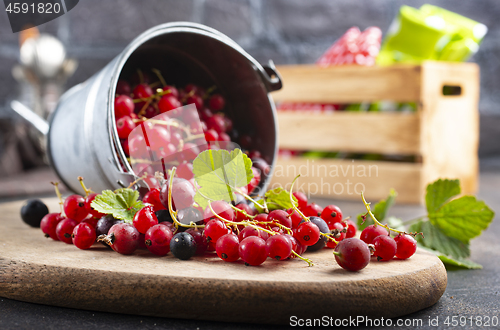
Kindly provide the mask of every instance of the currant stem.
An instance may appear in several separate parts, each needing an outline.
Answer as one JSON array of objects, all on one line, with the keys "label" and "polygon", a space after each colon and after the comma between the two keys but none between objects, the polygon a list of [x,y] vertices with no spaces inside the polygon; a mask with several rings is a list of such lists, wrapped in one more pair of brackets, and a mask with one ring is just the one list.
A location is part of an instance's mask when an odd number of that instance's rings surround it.
[{"label": "currant stem", "polygon": [[147,179],[148,173],[146,172],[145,171],[144,175],[136,179],[136,180],[129,184],[130,185],[126,188],[130,189],[138,182],[145,179],[146,177]]},{"label": "currant stem", "polygon": [[241,213],[247,217],[251,219],[253,219],[257,216],[252,216],[250,215],[245,211],[236,207],[230,203],[229,204],[233,210],[234,209],[237,212]]},{"label": "currant stem", "polygon": [[370,203],[367,203],[364,196],[363,192],[361,192],[361,197],[366,209],[368,213],[371,217],[376,225],[378,225],[390,231],[392,231],[399,234],[406,234],[406,232],[405,232],[390,228],[388,225],[381,224],[376,218],[372,212],[370,207]]},{"label": "currant stem", "polygon": [[320,232],[320,236],[321,235],[332,241],[337,244],[340,243],[337,240],[332,237],[331,236],[330,234],[326,233],[324,233]]},{"label": "currant stem", "polygon": [[91,189],[86,187],[83,180],[84,180],[83,177],[79,176],[78,179],[86,195],[87,198],[89,194],[93,192],[92,191]]},{"label": "currant stem", "polygon": [[204,225],[198,225],[190,223],[189,225],[183,224],[178,221],[176,216],[177,212],[173,210],[172,192],[173,182],[174,174],[175,176],[176,167],[172,167],[169,180],[168,193],[169,194],[168,201],[168,209],[172,219],[174,223],[176,230],[179,226],[187,228],[203,228],[206,226]]},{"label": "currant stem", "polygon": [[292,190],[293,192],[293,186],[295,182],[300,176],[300,174],[296,176],[292,182],[291,185],[289,193],[290,199],[292,206],[293,209],[306,221],[310,221],[309,218],[304,215],[297,207],[293,199],[293,195]]},{"label": "currant stem", "polygon": [[314,264],[311,259],[305,258],[301,256],[294,251],[292,249],[292,254],[296,256],[298,258],[306,262],[307,262],[309,267],[314,266]]},{"label": "currant stem", "polygon": [[166,82],[163,77],[161,73],[158,69],[154,68],[151,70],[155,73],[162,84],[164,86],[168,85],[166,83]]},{"label": "currant stem", "polygon": [[65,215],[64,212],[63,206],[64,202],[62,196],[58,187],[59,183],[60,182],[51,182],[52,185],[54,185],[56,194],[57,195],[59,199],[59,203],[62,215]]},{"label": "currant stem", "polygon": [[264,199],[263,200],[264,204],[262,205],[256,201],[248,195],[243,192],[237,188],[231,187],[232,188],[235,190],[248,200],[257,205],[263,208],[265,213],[269,213],[269,211],[267,207],[267,205]]}]

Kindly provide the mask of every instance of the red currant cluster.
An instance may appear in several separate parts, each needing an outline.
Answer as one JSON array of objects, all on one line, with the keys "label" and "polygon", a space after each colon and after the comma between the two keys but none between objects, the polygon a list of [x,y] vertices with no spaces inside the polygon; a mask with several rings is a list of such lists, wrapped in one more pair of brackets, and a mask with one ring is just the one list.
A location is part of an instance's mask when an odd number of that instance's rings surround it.
[{"label": "red currant cluster", "polygon": [[[96,242],[96,226],[100,218],[106,216],[98,212],[91,207],[91,204],[97,195],[84,188],[86,192],[86,197],[78,195],[72,195],[66,198],[62,204],[62,212],[58,213],[50,213],[44,216],[41,221],[40,227],[46,237],[62,241],[68,244],[73,244],[81,249],[88,249]],[[55,183],[56,187],[56,191],[60,198],[60,194],[57,188],[57,183]]]},{"label": "red currant cluster", "polygon": [[321,66],[342,65],[352,64],[359,65],[371,66],[375,64],[375,60],[379,52],[382,35],[380,28],[376,27],[370,27],[361,32],[358,27],[352,27],[346,31],[344,35],[333,44],[320,58],[316,63]]},{"label": "red currant cluster", "polygon": [[[250,158],[262,158],[261,152],[253,148],[253,139],[251,135],[241,134],[233,126],[233,122],[229,115],[225,99],[220,93],[214,93],[215,87],[207,88],[193,84],[187,84],[181,90],[167,83],[159,71],[153,68],[152,72],[158,77],[158,81],[154,81],[149,74],[139,71],[128,80],[122,79],[118,81],[114,106],[117,132],[120,139],[121,147],[131,163],[134,170],[138,176],[144,173],[150,173],[149,184],[158,187],[152,176],[157,171],[165,172],[165,163],[170,167],[178,166],[178,176],[191,180],[193,176],[191,161],[202,151],[222,147],[232,142],[236,142],[247,151]],[[137,126],[142,126],[142,130],[137,130],[132,133]],[[195,106],[182,108],[187,105]]]},{"label": "red currant cluster", "polygon": [[395,257],[399,259],[406,259],[412,256],[416,252],[417,244],[415,238],[407,234],[400,233],[394,239],[390,236],[388,231],[383,227],[381,226],[369,225],[361,232],[360,239],[368,244],[373,244],[373,255],[380,261],[386,261],[391,260]]}]

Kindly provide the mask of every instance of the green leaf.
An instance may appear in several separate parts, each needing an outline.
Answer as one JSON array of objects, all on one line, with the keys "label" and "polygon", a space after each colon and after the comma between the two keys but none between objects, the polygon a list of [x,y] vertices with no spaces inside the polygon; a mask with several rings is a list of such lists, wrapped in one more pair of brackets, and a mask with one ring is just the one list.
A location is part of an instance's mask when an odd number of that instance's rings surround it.
[{"label": "green leaf", "polygon": [[483,230],[487,228],[493,219],[495,213],[482,201],[478,201],[474,196],[465,196],[453,200],[445,204],[437,211],[433,213],[429,213],[428,217],[432,224],[440,228],[445,235],[453,237],[465,243],[469,243],[469,240],[480,235]]},{"label": "green leaf", "polygon": [[230,202],[235,199],[234,193],[238,187],[246,186],[250,182],[253,177],[253,173],[251,169],[252,163],[246,154],[243,154],[240,149],[236,149],[230,152],[222,149],[220,150],[208,150],[201,153],[197,156],[193,163],[193,171],[196,182],[200,186],[195,197],[195,201],[202,207],[207,207],[209,200],[223,200]]},{"label": "green leaf", "polygon": [[117,189],[115,192],[108,190],[104,190],[99,196],[98,194],[90,206],[99,212],[106,214],[111,214],[114,218],[123,220],[128,223],[132,223],[135,213],[145,206],[142,202],[138,200],[139,196],[139,192],[128,188]]},{"label": "green leaf", "polygon": [[462,259],[455,259],[449,256],[442,255],[438,255],[439,259],[446,265],[458,267],[468,269],[483,269],[482,265],[481,265],[470,260]]},{"label": "green leaf", "polygon": [[450,256],[457,259],[462,259],[470,256],[470,249],[468,243],[464,243],[455,238],[446,236],[441,230],[428,221],[420,221],[410,226],[409,230],[412,232],[422,232],[424,236],[418,234],[415,238],[419,244],[419,245],[436,251],[444,255]]},{"label": "green leaf", "polygon": [[[381,200],[373,206],[372,211],[375,216],[379,222],[382,222],[386,217],[388,211],[395,201],[397,194],[395,190],[391,188],[389,195],[386,199]],[[368,226],[373,224],[374,222],[369,215],[366,218],[366,220],[363,224],[362,217],[365,213],[362,213],[357,216],[358,227],[361,231]]]},{"label": "green leaf", "polygon": [[434,254],[439,257],[439,258],[445,265],[448,270],[452,270],[456,268],[475,269],[482,269],[482,266],[479,264],[467,259],[458,258],[454,258],[450,256],[445,255],[437,251],[427,248],[420,246],[421,249],[425,250]]},{"label": "green leaf", "polygon": [[453,180],[445,179],[439,179],[433,183],[428,185],[426,189],[426,203],[428,214],[433,213],[437,211],[450,199],[460,194],[460,184],[458,179]]},{"label": "green leaf", "polygon": [[[290,198],[289,192],[282,188],[283,187],[279,187],[272,190],[267,191],[265,194],[266,201],[269,211],[280,209],[287,209],[292,208],[292,204]],[[294,203],[298,203],[296,197],[292,195]]]}]

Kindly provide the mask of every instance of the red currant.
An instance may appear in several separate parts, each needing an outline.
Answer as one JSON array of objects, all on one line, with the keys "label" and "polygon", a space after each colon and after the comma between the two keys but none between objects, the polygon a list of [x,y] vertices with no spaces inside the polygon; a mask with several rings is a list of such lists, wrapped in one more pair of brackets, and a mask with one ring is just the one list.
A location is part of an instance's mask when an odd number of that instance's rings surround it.
[{"label": "red currant", "polygon": [[155,188],[153,189],[152,189],[144,195],[143,200],[144,203],[147,203],[152,205],[155,212],[156,211],[166,209],[163,205],[160,200],[160,193],[159,189]]},{"label": "red currant", "polygon": [[148,230],[148,229],[157,224],[158,224],[158,220],[156,216],[152,205],[146,205],[134,215],[133,222],[134,227],[138,230],[139,233],[145,234]]},{"label": "red currant", "polygon": [[306,217],[314,216],[319,217],[321,217],[321,214],[323,210],[323,208],[315,203],[310,203],[312,204],[307,205],[302,211]]},{"label": "red currant", "polygon": [[[230,221],[234,221],[235,219],[235,212],[227,202],[223,201],[216,201],[211,203],[212,208],[215,213],[226,220]],[[203,215],[205,223],[209,223],[207,222],[212,219],[217,219],[217,218],[209,207],[208,206],[205,210]]]},{"label": "red currant", "polygon": [[136,125],[130,116],[123,116],[117,120],[116,124],[118,135],[121,139],[125,139],[129,136],[132,131],[136,126]]},{"label": "red currant", "polygon": [[209,221],[208,221],[206,225],[204,230],[204,234],[207,240],[207,242],[212,242],[216,243],[219,238],[228,233],[229,230],[225,224],[219,219],[213,219]]},{"label": "red currant", "polygon": [[40,225],[40,227],[42,231],[45,235],[46,237],[50,237],[54,240],[59,240],[56,233],[56,228],[59,222],[63,220],[65,218],[59,213],[49,213],[42,218]]},{"label": "red currant", "polygon": [[74,227],[72,234],[72,241],[74,245],[78,248],[83,250],[88,249],[93,245],[96,239],[96,231],[94,227],[87,223],[83,222]]},{"label": "red currant", "polygon": [[298,208],[302,210],[306,208],[308,204],[308,200],[306,195],[303,193],[299,191],[295,192],[293,194],[297,200],[298,204]]},{"label": "red currant", "polygon": [[223,260],[229,262],[233,262],[239,259],[239,240],[237,236],[233,233],[229,233],[222,236],[217,240],[216,245],[216,252],[219,257]]},{"label": "red currant", "polygon": [[307,222],[304,222],[298,227],[296,232],[294,236],[297,240],[297,241],[303,245],[307,246],[311,246],[317,243],[320,237],[320,231],[317,225],[309,221],[305,221]]},{"label": "red currant", "polygon": [[121,254],[129,255],[133,253],[139,247],[140,235],[136,228],[132,225],[125,223],[114,224],[109,230],[109,233],[104,241],[115,251]]},{"label": "red currant", "polygon": [[114,104],[115,110],[115,119],[118,119],[125,116],[130,116],[134,111],[134,104],[132,98],[126,95],[121,95],[117,97],[116,96]]},{"label": "red currant", "polygon": [[375,249],[374,256],[376,256],[379,261],[387,261],[393,259],[396,253],[397,246],[396,242],[393,238],[389,236],[382,235],[377,237],[373,240],[373,244]]},{"label": "red currant", "polygon": [[80,222],[87,217],[89,213],[87,209],[85,198],[79,195],[72,195],[68,197],[64,200],[63,208],[64,212],[67,217],[76,221]]},{"label": "red currant", "polygon": [[285,260],[291,255],[292,251],[292,242],[286,236],[282,235],[272,235],[266,242],[266,250],[269,257],[278,260]]},{"label": "red currant", "polygon": [[145,245],[149,251],[156,255],[163,256],[167,254],[170,250],[170,242],[173,236],[172,231],[168,227],[164,225],[156,224],[148,229],[145,235]]},{"label": "red currant", "polygon": [[56,234],[59,240],[64,242],[68,244],[72,244],[72,236],[73,230],[78,223],[75,220],[68,218],[65,219],[59,222],[56,228]]},{"label": "red currant", "polygon": [[340,242],[335,249],[335,258],[338,264],[343,268],[349,271],[358,271],[364,268],[368,265],[371,256],[370,251],[367,244],[361,240],[356,238],[346,238]]},{"label": "red currant", "polygon": [[369,225],[361,232],[360,239],[364,241],[367,244],[372,244],[374,239],[378,236],[382,235],[386,236],[389,235],[388,231],[384,228],[380,226],[370,225]]},{"label": "red currant", "polygon": [[245,263],[247,265],[257,266],[261,264],[265,261],[267,257],[266,242],[262,238],[255,236],[247,237],[240,242],[239,249],[239,254],[241,258]]},{"label": "red currant", "polygon": [[397,250],[395,256],[399,259],[407,259],[411,257],[416,251],[417,247],[417,242],[414,237],[411,236],[407,234],[403,234],[405,235],[399,235],[395,237],[395,240],[397,244]]},{"label": "red currant", "polygon": [[225,101],[223,97],[219,94],[215,94],[211,96],[209,100],[209,106],[212,111],[216,112],[220,111],[224,108],[225,104]]},{"label": "red currant", "polygon": [[104,216],[105,214],[99,212],[93,209],[91,205],[94,200],[98,194],[94,193],[90,193],[85,199],[86,208],[88,213],[90,213],[93,217],[98,218],[100,218]]},{"label": "red currant", "polygon": [[286,211],[282,210],[272,210],[268,215],[268,221],[278,223],[286,227],[291,228],[292,226],[292,221],[290,216]]},{"label": "red currant", "polygon": [[334,224],[332,223],[340,222],[342,219],[342,213],[339,207],[335,205],[329,205],[325,207],[321,213],[321,218],[330,226]]}]

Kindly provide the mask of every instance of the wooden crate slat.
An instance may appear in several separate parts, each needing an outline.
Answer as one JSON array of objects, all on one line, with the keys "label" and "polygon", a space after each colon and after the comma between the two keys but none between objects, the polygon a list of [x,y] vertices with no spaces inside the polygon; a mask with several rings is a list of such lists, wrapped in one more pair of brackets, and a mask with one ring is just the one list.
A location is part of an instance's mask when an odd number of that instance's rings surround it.
[{"label": "wooden crate slat", "polygon": [[323,68],[313,65],[295,65],[291,66],[278,66],[277,68],[282,77],[284,87],[279,91],[273,93],[273,98],[277,101],[333,103],[351,103],[369,101],[391,100],[399,102],[412,102],[418,100],[420,96],[421,67],[413,65],[402,65],[387,67],[377,67],[343,66]]},{"label": "wooden crate slat", "polygon": [[389,154],[410,155],[416,155],[420,153],[420,143],[419,138],[420,134],[420,121],[418,113],[372,113],[338,112],[331,114],[314,114],[303,111],[299,112],[278,112],[279,134],[279,147],[283,149],[302,150],[334,151]]},{"label": "wooden crate slat", "polygon": [[363,189],[367,199],[374,202],[387,197],[392,187],[398,192],[398,202],[407,203],[414,203],[421,200],[421,189],[420,185],[422,169],[422,164],[416,163],[397,163],[382,161],[345,160],[331,159],[309,159],[301,157],[284,158],[280,157],[275,168],[270,188],[275,188],[279,186],[289,189],[291,181],[297,174],[302,174],[294,188],[310,194],[342,199],[361,200],[359,194]]},{"label": "wooden crate slat", "polygon": [[[450,63],[444,64],[432,62],[427,62],[422,65],[423,71],[422,95],[421,152],[423,156],[423,173],[422,182],[423,186],[439,178],[459,178],[461,182],[462,192],[470,194],[475,193],[477,189],[478,168],[479,120],[478,104],[479,98],[479,67],[473,63]],[[463,94],[455,96],[442,96],[442,88],[444,84],[460,86]]]}]

